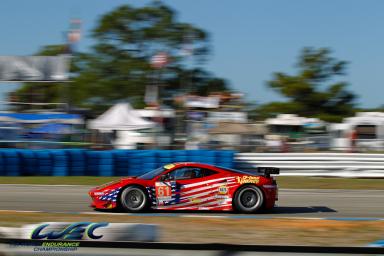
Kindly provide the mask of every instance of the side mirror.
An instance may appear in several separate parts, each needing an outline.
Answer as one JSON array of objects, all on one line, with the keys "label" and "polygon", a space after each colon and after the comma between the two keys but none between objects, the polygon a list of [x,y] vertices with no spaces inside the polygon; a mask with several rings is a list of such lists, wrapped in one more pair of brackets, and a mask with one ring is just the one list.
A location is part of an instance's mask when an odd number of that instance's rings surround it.
[{"label": "side mirror", "polygon": [[161,175],[159,181],[165,181],[169,179],[169,174],[163,174],[165,175]]}]

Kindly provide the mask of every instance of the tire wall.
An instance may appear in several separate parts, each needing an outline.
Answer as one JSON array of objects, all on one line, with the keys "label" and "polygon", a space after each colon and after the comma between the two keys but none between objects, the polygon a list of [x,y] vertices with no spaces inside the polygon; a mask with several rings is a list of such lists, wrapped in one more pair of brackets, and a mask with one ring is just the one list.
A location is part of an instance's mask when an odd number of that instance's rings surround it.
[{"label": "tire wall", "polygon": [[179,162],[198,162],[217,165],[230,168],[234,168],[234,158],[235,152],[227,150],[113,150],[99,151],[79,149],[35,150],[19,149],[0,149],[0,176],[136,176],[170,163]]}]

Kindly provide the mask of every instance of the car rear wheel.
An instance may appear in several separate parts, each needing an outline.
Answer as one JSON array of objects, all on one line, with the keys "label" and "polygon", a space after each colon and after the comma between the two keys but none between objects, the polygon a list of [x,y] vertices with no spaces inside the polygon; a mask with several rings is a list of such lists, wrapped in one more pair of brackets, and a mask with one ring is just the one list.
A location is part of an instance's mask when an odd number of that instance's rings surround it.
[{"label": "car rear wheel", "polygon": [[233,201],[234,208],[239,211],[245,213],[251,213],[255,212],[261,208],[263,206],[264,198],[263,192],[257,186],[253,185],[247,185],[245,186],[240,188],[235,194]]},{"label": "car rear wheel", "polygon": [[127,211],[132,212],[136,212],[143,211],[147,208],[148,202],[148,197],[144,190],[137,186],[130,186],[126,188],[125,188],[121,194],[120,200],[121,204],[122,207]]}]

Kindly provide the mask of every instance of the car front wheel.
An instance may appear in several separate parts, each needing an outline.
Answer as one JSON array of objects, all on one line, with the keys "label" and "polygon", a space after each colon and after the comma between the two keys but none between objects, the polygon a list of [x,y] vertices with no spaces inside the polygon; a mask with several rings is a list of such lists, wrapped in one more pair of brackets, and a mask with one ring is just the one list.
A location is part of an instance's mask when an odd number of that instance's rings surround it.
[{"label": "car front wheel", "polygon": [[239,211],[245,213],[252,213],[258,211],[263,206],[264,198],[263,192],[257,186],[251,185],[247,185],[243,187],[242,187],[237,191],[236,192],[233,201],[234,208]]},{"label": "car front wheel", "polygon": [[147,195],[144,191],[144,190],[139,187],[135,186],[130,186],[126,188],[125,188],[121,194],[120,200],[121,204],[121,205],[126,211],[131,212],[135,212],[144,211],[147,207],[148,203],[148,199]]}]

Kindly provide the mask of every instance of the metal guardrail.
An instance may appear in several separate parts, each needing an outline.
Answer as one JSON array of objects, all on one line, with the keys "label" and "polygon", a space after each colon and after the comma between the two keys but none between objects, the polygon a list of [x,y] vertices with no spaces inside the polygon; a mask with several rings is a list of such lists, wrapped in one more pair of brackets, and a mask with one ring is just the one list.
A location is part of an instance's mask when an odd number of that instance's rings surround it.
[{"label": "metal guardrail", "polygon": [[349,153],[238,153],[235,157],[236,166],[240,169],[253,169],[257,167],[265,167],[270,166],[277,167],[281,169],[280,175],[303,176],[324,176],[347,177],[379,177],[384,178],[384,154],[371,154]]}]

